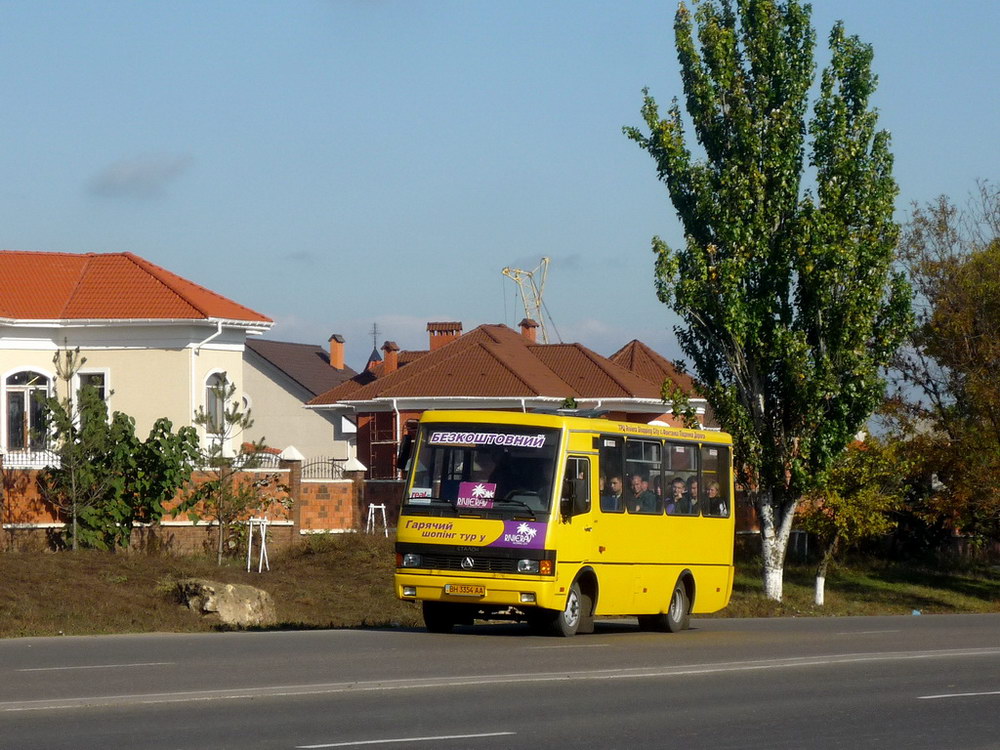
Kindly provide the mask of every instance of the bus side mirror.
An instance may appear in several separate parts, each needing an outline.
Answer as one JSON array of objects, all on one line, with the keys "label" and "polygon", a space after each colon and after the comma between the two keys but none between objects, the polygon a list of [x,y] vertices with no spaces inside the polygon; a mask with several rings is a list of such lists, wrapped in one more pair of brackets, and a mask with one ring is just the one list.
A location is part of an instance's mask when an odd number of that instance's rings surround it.
[{"label": "bus side mirror", "polygon": [[406,434],[402,439],[397,457],[396,465],[396,469],[405,471],[408,467],[407,465],[410,459],[412,451],[413,438],[411,434]]}]

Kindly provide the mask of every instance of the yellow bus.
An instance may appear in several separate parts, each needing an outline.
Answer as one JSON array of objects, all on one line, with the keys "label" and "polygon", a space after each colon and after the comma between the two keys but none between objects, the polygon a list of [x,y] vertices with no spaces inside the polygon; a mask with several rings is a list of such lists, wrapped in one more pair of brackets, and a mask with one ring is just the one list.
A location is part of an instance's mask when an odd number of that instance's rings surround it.
[{"label": "yellow bus", "polygon": [[734,527],[731,437],[718,431],[697,431],[552,412],[428,411],[422,416],[414,442],[402,450],[400,460],[409,464],[397,532],[395,586],[399,599],[422,602],[424,623],[431,632],[449,632],[457,624],[471,624],[474,620],[509,618],[526,621],[534,630],[564,636],[592,632],[595,616],[637,616],[641,628],[674,632],[688,627],[690,614],[715,612],[728,604],[732,588]]}]

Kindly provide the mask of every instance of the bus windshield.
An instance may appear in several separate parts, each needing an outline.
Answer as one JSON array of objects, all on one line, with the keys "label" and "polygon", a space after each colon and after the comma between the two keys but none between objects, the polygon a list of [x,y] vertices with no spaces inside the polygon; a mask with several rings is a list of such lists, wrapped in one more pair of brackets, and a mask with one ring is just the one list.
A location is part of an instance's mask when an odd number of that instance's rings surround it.
[{"label": "bus windshield", "polygon": [[487,517],[523,517],[540,518],[548,514],[553,496],[553,483],[560,431],[556,429],[499,425],[453,425],[437,424],[422,425],[405,500],[409,512],[419,512],[422,507],[429,513],[448,515],[469,514]]}]

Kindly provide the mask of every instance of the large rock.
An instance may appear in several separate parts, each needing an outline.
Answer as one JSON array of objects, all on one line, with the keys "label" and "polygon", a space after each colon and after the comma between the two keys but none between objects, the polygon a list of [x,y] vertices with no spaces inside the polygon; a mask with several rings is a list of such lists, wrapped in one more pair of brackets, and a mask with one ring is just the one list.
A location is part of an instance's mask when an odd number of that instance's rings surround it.
[{"label": "large rock", "polygon": [[275,605],[269,593],[248,585],[222,583],[205,579],[185,579],[177,582],[176,590],[179,601],[193,611],[208,615],[217,615],[223,624],[241,627],[262,626],[274,625],[277,621]]}]

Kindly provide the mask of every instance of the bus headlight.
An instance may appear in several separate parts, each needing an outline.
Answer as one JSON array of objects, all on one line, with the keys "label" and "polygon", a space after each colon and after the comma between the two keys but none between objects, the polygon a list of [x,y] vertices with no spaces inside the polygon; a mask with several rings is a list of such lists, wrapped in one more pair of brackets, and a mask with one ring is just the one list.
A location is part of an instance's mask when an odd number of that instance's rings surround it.
[{"label": "bus headlight", "polygon": [[517,561],[516,569],[518,573],[549,576],[554,575],[554,560],[548,559],[544,560],[528,559],[522,559]]},{"label": "bus headlight", "polygon": [[400,567],[407,568],[414,568],[421,567],[422,563],[422,555],[415,553],[406,553],[401,556]]},{"label": "bus headlight", "polygon": [[522,559],[517,561],[517,569],[518,573],[533,574],[537,574],[540,572],[539,567],[539,560]]}]

